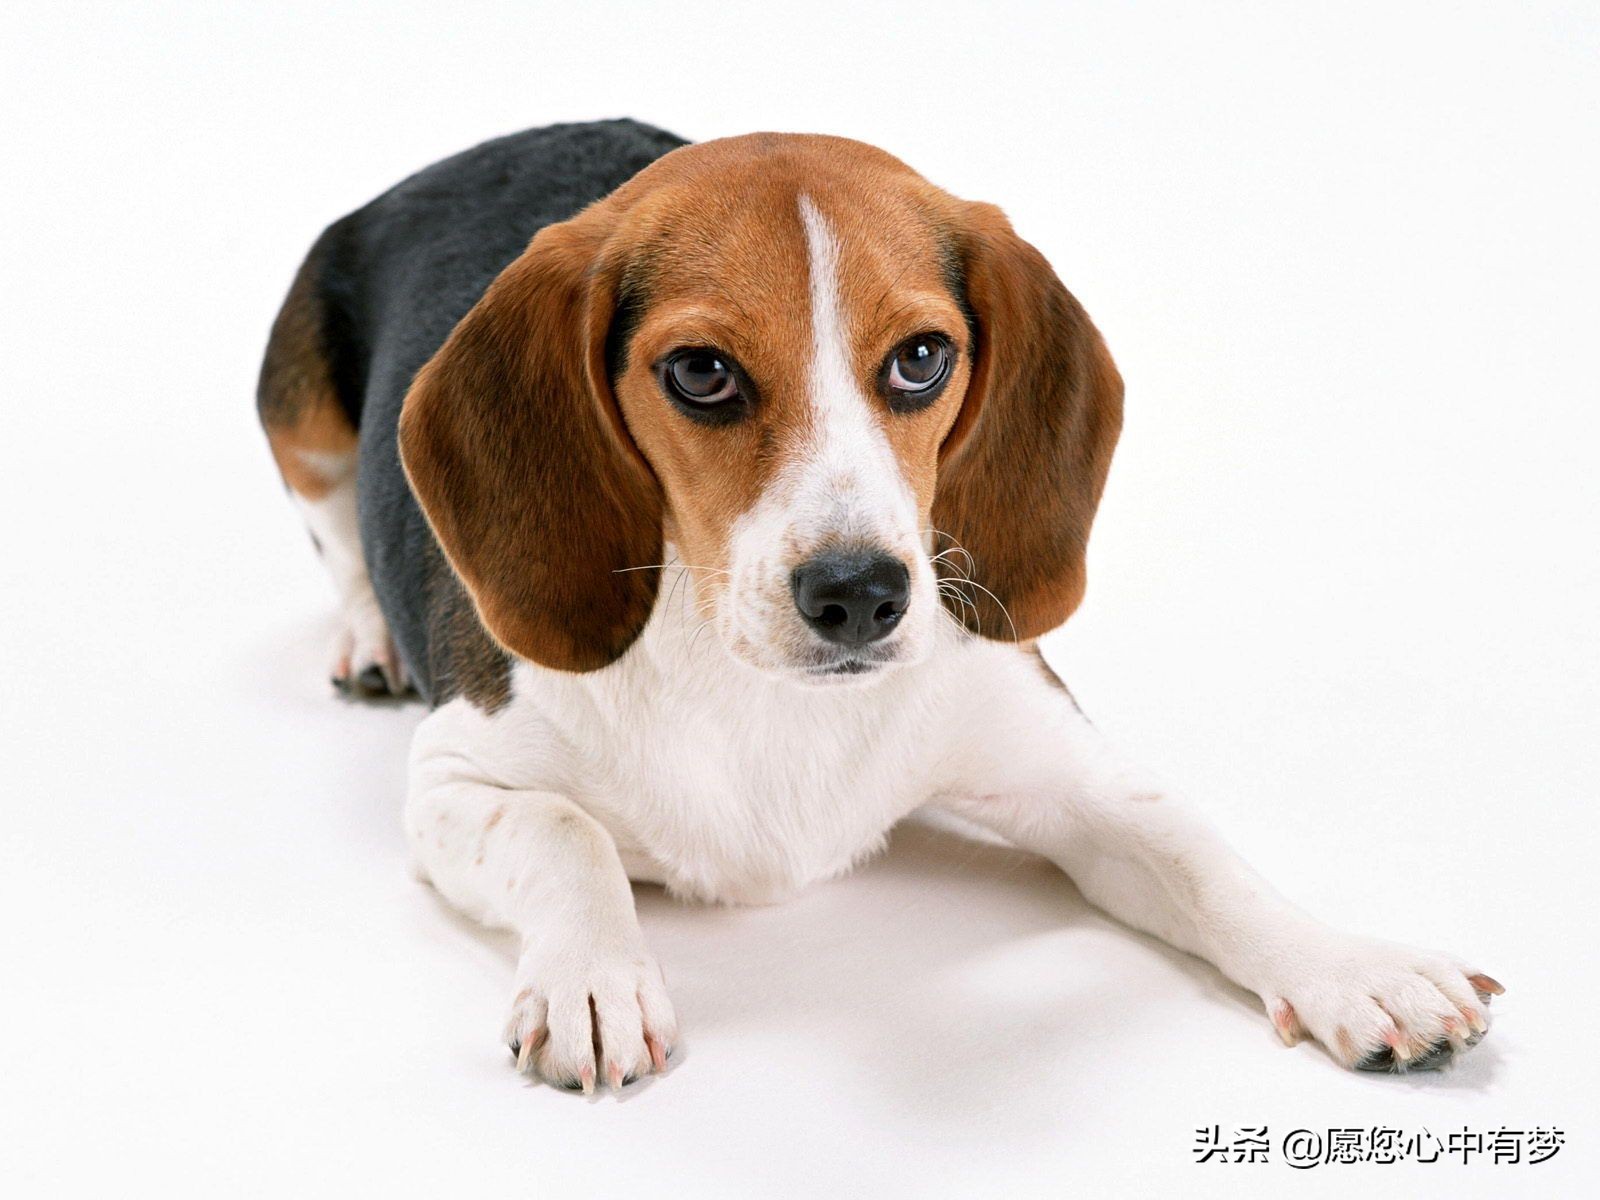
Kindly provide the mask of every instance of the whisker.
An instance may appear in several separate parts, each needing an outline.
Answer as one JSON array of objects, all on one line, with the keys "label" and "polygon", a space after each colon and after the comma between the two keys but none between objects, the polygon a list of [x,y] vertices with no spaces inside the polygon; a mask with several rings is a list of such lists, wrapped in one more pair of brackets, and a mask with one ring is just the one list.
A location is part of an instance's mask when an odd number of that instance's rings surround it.
[{"label": "whisker", "polygon": [[882,325],[888,325],[903,312],[917,303],[917,298],[913,299],[901,305],[879,323]]},{"label": "whisker", "polygon": [[910,258],[888,288],[881,292],[873,314],[873,321],[876,322],[884,304],[917,260]]},{"label": "whisker", "polygon": [[975,603],[971,599],[960,592],[954,586],[946,587],[941,585],[938,590],[940,595],[958,602],[965,608],[970,610],[975,618],[979,616]]},{"label": "whisker", "polygon": [[954,546],[930,557],[930,563],[937,564],[943,562],[948,562],[947,556],[958,554],[965,558],[968,570],[972,569],[974,561],[970,553],[960,546]]},{"label": "whisker", "polygon": [[701,622],[691,637],[689,644],[687,654],[692,656],[700,636],[708,626],[712,624],[712,617],[706,616]]},{"label": "whisker", "polygon": [[[1000,609],[1010,628],[1013,642],[1020,641],[1014,621],[1008,609],[992,591],[971,577],[971,572],[976,568],[973,556],[948,532],[929,526],[928,531],[948,539],[952,544],[950,548],[931,557],[930,561],[949,570],[950,574],[939,575],[941,587],[947,583],[951,586],[969,585],[986,595]],[[958,567],[947,557],[958,553],[966,559],[965,571]]]},{"label": "whisker", "polygon": [[675,560],[671,562],[659,564],[650,564],[614,569],[612,573],[622,573],[645,570],[662,570],[677,567],[684,570],[697,571],[703,571],[720,574],[731,574],[728,570],[711,567],[680,563]]},{"label": "whisker", "polygon": [[[682,587],[684,580],[692,578],[687,571],[681,571],[675,578],[667,599],[667,605],[669,606]],[[689,595],[689,590],[682,590],[682,598],[679,604],[679,619],[683,620],[683,605]]]},{"label": "whisker", "polygon": [[1011,629],[1012,639],[1015,643],[1020,641],[1015,625],[1007,608],[993,592],[970,578],[964,578],[957,580],[947,580],[952,584],[958,586],[964,584],[976,588],[990,598],[1000,609]]}]

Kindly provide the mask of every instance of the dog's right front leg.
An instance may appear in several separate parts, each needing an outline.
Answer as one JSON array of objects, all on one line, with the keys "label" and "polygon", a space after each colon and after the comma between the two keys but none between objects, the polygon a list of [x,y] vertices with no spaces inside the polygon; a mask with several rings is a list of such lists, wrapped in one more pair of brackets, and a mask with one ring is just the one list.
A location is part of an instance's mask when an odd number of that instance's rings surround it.
[{"label": "dog's right front leg", "polygon": [[609,832],[569,798],[553,792],[508,787],[486,778],[468,756],[417,748],[405,818],[407,835],[423,870],[446,900],[483,923],[512,930],[521,938],[515,997],[506,1036],[519,1067],[567,1089],[592,1091],[599,1076],[617,1087],[652,1070],[661,1071],[676,1039],[676,1020],[657,964],[645,947],[628,878]]}]

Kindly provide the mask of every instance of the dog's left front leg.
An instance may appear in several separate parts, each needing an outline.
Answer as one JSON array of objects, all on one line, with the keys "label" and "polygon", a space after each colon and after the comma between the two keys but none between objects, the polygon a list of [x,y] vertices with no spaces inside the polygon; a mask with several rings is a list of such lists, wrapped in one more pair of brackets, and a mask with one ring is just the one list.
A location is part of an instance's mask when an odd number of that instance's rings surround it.
[{"label": "dog's left front leg", "polygon": [[496,735],[494,722],[457,700],[431,714],[416,731],[404,825],[419,866],[447,901],[483,923],[515,932],[521,940],[515,997],[505,1035],[520,1068],[571,1089],[592,1090],[601,1079],[616,1088],[647,1072],[664,1070],[676,1036],[676,1021],[659,967],[644,943],[627,874],[610,832],[569,796],[529,779],[510,778],[490,765],[509,747],[536,761],[540,754],[539,739],[529,732]]},{"label": "dog's left front leg", "polygon": [[1085,719],[1063,689],[1047,686],[1041,671],[973,692],[981,707],[965,726],[975,732],[957,784],[934,802],[1060,864],[1090,901],[1122,921],[1212,963],[1229,978],[1258,995],[1283,1040],[1290,1043],[1309,1032],[1346,1066],[1369,1070],[1419,1069],[1438,1065],[1474,1043],[1487,1031],[1487,995],[1502,990],[1490,977],[1446,955],[1346,933],[1319,922],[1289,903],[1244,862],[1194,810],[1122,760]]}]

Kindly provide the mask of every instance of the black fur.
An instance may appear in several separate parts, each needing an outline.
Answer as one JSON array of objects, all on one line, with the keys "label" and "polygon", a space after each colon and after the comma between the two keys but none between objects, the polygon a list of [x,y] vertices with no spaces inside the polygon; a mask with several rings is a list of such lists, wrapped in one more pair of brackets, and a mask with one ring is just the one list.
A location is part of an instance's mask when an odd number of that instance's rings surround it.
[{"label": "black fur", "polygon": [[[659,156],[686,143],[674,135],[629,119],[538,128],[496,139],[427,167],[328,228],[310,253],[324,310],[324,346],[340,401],[360,430],[358,491],[362,540],[375,591],[411,677],[427,700],[440,704],[459,691],[465,665],[451,661],[461,641],[442,636],[436,609],[471,607],[450,572],[410,490],[399,463],[396,436],[400,408],[410,382],[500,271],[519,255],[536,232],[605,196]],[[441,573],[457,594],[440,596]]]}]

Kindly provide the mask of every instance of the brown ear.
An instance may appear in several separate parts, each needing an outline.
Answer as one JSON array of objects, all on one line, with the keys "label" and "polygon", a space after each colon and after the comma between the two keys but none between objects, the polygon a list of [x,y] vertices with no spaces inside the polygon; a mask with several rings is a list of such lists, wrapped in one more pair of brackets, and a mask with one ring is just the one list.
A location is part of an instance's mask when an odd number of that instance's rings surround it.
[{"label": "brown ear", "polygon": [[593,209],[570,221],[542,229],[521,257],[504,270],[416,378],[404,402],[399,431],[401,458],[415,494],[451,564],[464,583],[489,634],[516,655],[552,668],[583,672],[609,665],[629,647],[646,623],[655,598],[658,572],[623,569],[661,562],[662,508],[658,485],[626,432],[607,379],[605,345],[614,310],[617,273],[599,262],[611,222],[602,209]]},{"label": "brown ear", "polygon": [[1018,237],[997,207],[973,203],[956,237],[976,340],[976,356],[962,410],[941,450],[941,467],[932,512],[933,527],[952,536],[972,557],[946,556],[951,579],[963,573],[982,587],[961,587],[975,608],[950,600],[950,611],[977,633],[1004,640],[1033,638],[1063,623],[1083,599],[1087,540],[1121,426],[1123,383],[1097,330],[1036,249]]}]

